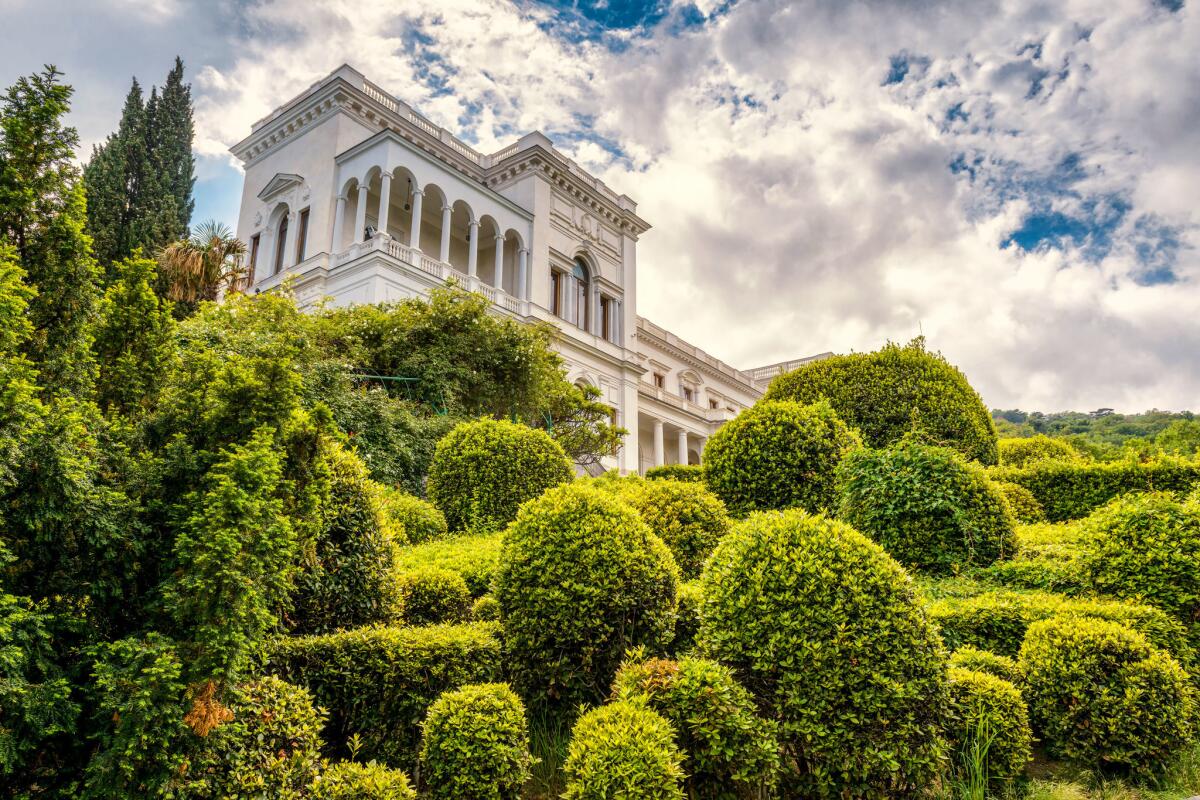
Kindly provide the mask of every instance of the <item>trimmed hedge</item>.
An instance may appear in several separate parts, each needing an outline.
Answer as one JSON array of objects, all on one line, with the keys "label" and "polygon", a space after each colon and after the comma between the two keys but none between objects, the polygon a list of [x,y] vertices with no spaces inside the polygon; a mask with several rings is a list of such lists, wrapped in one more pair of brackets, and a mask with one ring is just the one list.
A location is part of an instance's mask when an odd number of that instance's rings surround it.
[{"label": "trimmed hedge", "polygon": [[702,588],[699,581],[680,582],[677,593],[678,607],[675,628],[675,635],[668,652],[679,656],[693,649],[700,626],[700,615],[703,598]]},{"label": "trimmed hedge", "polygon": [[1095,618],[1120,623],[1140,632],[1154,645],[1172,654],[1184,664],[1192,664],[1193,652],[1183,625],[1168,613],[1156,607],[1124,601],[1071,598],[1051,593],[999,590],[965,598],[946,598],[934,601],[928,607],[930,618],[937,624],[948,647],[956,649],[969,645],[1001,655],[1016,656],[1029,628],[1033,623],[1060,615]]},{"label": "trimmed hedge", "polygon": [[1018,551],[1013,560],[998,562],[973,574],[976,579],[1013,588],[1036,589],[1072,594],[1082,590],[1079,561],[1080,551],[1080,530],[1077,524],[1071,523],[1018,525],[1016,529]]},{"label": "trimmed hedge", "polygon": [[458,425],[438,443],[429,471],[427,493],[430,501],[442,511],[451,530],[484,533],[501,529],[515,518],[519,506],[554,486],[571,481],[574,473],[571,464],[560,445],[545,432],[503,420],[483,419]]},{"label": "trimmed hedge", "polygon": [[997,438],[990,412],[962,373],[939,354],[925,351],[923,339],[916,339],[905,346],[889,343],[877,352],[836,356],[813,362],[773,379],[764,399],[813,403],[826,398],[841,419],[861,432],[868,447],[886,448],[912,431],[920,431],[927,440],[955,448],[965,457],[989,465],[998,463]]},{"label": "trimmed hedge", "polygon": [[704,562],[721,538],[729,533],[731,521],[723,503],[701,484],[684,482],[670,479],[649,480],[596,481],[594,485],[613,492],[623,501],[633,508],[670,549],[684,579],[698,578]]},{"label": "trimmed hedge", "polygon": [[1023,468],[1044,461],[1055,461],[1078,462],[1082,460],[1078,451],[1067,442],[1061,439],[1054,439],[1043,434],[1039,434],[1031,437],[1005,438],[998,440],[999,465],[1006,467]]},{"label": "trimmed hedge", "polygon": [[[957,770],[966,777],[985,778],[994,792],[999,796],[1008,785],[1022,774],[1031,757],[1032,735],[1027,707],[1020,691],[1012,682],[988,673],[951,666],[949,673],[951,708],[947,732],[951,748],[955,754]],[[979,769],[980,761],[984,771],[982,775],[972,773]]]},{"label": "trimmed hedge", "polygon": [[1200,505],[1180,502],[1164,492],[1119,498],[1096,512],[1081,524],[1084,535],[1080,565],[1083,582],[1096,592],[1150,603],[1171,612],[1188,627],[1193,645],[1200,646]]},{"label": "trimmed hedge", "polygon": [[702,465],[667,464],[649,468],[645,473],[645,478],[649,480],[662,479],[668,479],[689,482],[704,482],[704,471]]},{"label": "trimmed hedge", "polygon": [[1152,462],[1142,463],[1129,461],[1111,462],[1039,462],[1026,469],[997,468],[988,471],[993,480],[1016,483],[1028,489],[1042,506],[1048,521],[1059,522],[1082,518],[1119,495],[1149,491],[1167,491],[1184,495],[1200,484],[1200,461],[1165,457]]},{"label": "trimmed hedge", "polygon": [[947,706],[946,655],[935,627],[927,620],[909,576],[883,549],[844,523],[797,511],[755,514],[737,526],[711,556],[701,580],[704,596],[699,644],[702,651],[730,667],[779,726],[785,771],[780,783],[784,796],[900,798],[921,796],[939,775],[945,750],[939,732]]},{"label": "trimmed hedge", "polygon": [[323,635],[276,639],[268,654],[268,669],[297,684],[307,687],[321,707],[328,709],[330,718],[323,737],[335,752],[345,752],[345,741],[355,733],[361,737],[363,757],[378,759],[391,766],[410,769],[416,764],[421,724],[428,708],[442,691],[467,684],[497,681],[502,677],[504,661],[496,623],[473,623],[461,625],[441,625],[416,628],[384,627],[361,628]]},{"label": "trimmed hedge", "polygon": [[482,596],[489,591],[499,560],[503,539],[503,533],[474,535],[460,535],[401,548],[397,558],[397,570],[402,573],[415,571],[425,568],[438,568],[460,573],[474,597]]},{"label": "trimmed hedge", "polygon": [[1002,481],[994,481],[994,484],[1008,503],[1013,517],[1017,522],[1024,524],[1033,524],[1045,522],[1045,512],[1041,505],[1030,491],[1020,484]]},{"label": "trimmed hedge", "polygon": [[1020,652],[1020,664],[1025,677],[1025,693],[1034,729],[1051,755],[1091,768],[1127,770],[1138,774],[1160,771],[1188,740],[1194,707],[1186,673],[1173,658],[1148,643],[1146,637],[1120,624],[1096,619],[1060,617],[1032,624]]},{"label": "trimmed hedge", "polygon": [[674,741],[674,731],[666,719],[643,705],[630,702],[616,702],[590,711],[579,718],[573,729],[564,770],[566,785],[563,800],[684,800],[681,782],[684,776],[681,766],[683,758]]},{"label": "trimmed hedge", "polygon": [[430,503],[396,489],[388,489],[383,496],[383,504],[384,512],[396,527],[404,532],[405,538],[410,545],[443,538],[448,534],[448,526],[443,513]]},{"label": "trimmed hedge", "polygon": [[530,777],[529,737],[524,705],[506,684],[470,684],[442,694],[430,708],[424,724],[421,755],[422,779],[429,796],[435,800],[520,800],[522,786]]},{"label": "trimmed hedge", "polygon": [[1014,523],[1005,500],[981,468],[967,463],[952,449],[926,445],[907,438],[891,448],[880,450],[865,449],[849,454],[838,469],[839,502],[838,517],[875,540],[904,565],[935,574],[957,573],[970,566],[982,566],[1010,557],[1016,552]]},{"label": "trimmed hedge", "polygon": [[490,595],[486,595],[477,599],[472,603],[470,618],[475,621],[499,621],[501,616],[501,610],[498,602],[494,596]]},{"label": "trimmed hedge", "polygon": [[639,644],[659,652],[672,640],[679,571],[669,550],[632,509],[605,491],[580,483],[555,488],[523,506],[515,522],[507,529],[494,593],[501,606],[508,666],[518,688],[530,704],[570,707],[604,697],[626,650]]},{"label": "trimmed hedge", "polygon": [[709,440],[704,451],[705,481],[710,490],[722,500],[733,514],[741,516],[757,510],[769,510],[799,507],[815,513],[832,507],[836,500],[834,473],[842,459],[861,444],[859,436],[842,422],[826,401],[809,406],[787,401],[758,403],[721,427]]},{"label": "trimmed hedge", "polygon": [[266,797],[299,800],[308,796],[307,791],[321,767],[319,751],[323,715],[315,709],[309,692],[272,676],[233,687],[225,704],[232,719],[219,725],[204,737],[193,737],[196,746],[171,794],[201,800],[221,800],[232,797]]},{"label": "trimmed hedge", "polygon": [[976,648],[965,644],[950,655],[950,667],[963,669],[986,673],[1016,684],[1021,683],[1021,674],[1017,662],[1012,658]]},{"label": "trimmed hedge", "polygon": [[403,621],[409,625],[425,625],[439,623],[456,623],[465,621],[470,616],[472,597],[464,579],[458,572],[434,567],[425,567],[414,571],[402,573],[397,580]]},{"label": "trimmed hedge", "polygon": [[631,700],[644,703],[665,717],[675,729],[677,742],[685,754],[684,768],[687,796],[696,800],[723,800],[727,798],[773,797],[779,763],[775,726],[757,715],[754,701],[749,692],[738,683],[729,669],[713,661],[697,658],[683,658],[678,660],[652,659],[624,664],[614,680],[613,699],[618,701]]},{"label": "trimmed hedge", "polygon": [[416,800],[417,795],[410,785],[407,777],[403,772],[385,767],[374,762],[364,764],[353,762],[339,762],[330,766],[312,788],[312,800]]}]

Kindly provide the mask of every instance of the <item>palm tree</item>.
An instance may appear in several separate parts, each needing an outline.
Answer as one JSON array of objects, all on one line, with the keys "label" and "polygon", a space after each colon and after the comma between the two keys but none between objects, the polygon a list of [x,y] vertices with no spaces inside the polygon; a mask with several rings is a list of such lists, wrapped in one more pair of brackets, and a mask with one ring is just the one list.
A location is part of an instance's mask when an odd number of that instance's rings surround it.
[{"label": "palm tree", "polygon": [[197,227],[190,238],[171,243],[161,250],[158,257],[168,297],[181,306],[193,308],[201,301],[218,299],[224,290],[238,291],[244,288],[248,277],[242,263],[247,250],[245,244],[237,238],[229,227],[214,220],[207,220]]}]

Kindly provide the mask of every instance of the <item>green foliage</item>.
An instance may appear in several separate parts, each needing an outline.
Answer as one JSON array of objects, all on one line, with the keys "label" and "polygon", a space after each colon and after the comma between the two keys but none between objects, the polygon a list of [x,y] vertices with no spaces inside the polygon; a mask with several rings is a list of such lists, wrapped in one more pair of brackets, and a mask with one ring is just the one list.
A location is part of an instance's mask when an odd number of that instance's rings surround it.
[{"label": "green foliage", "polygon": [[642,644],[655,651],[665,648],[672,638],[679,571],[669,550],[632,509],[607,493],[585,484],[570,484],[550,490],[524,506],[506,533],[494,592],[501,606],[510,673],[523,696],[534,706],[568,707],[605,696],[626,649]]},{"label": "green foliage", "polygon": [[385,513],[385,489],[368,478],[366,469],[354,454],[338,446],[328,446],[322,457],[329,472],[328,493],[320,511],[320,523],[315,540],[307,544],[292,596],[293,629],[304,632],[323,632],[346,627],[399,620],[402,607],[397,585],[398,538],[402,536]]},{"label": "green foliage", "polygon": [[36,398],[36,373],[31,362],[21,351],[34,330],[27,316],[28,304],[35,294],[24,282],[24,274],[11,247],[0,241],[0,491],[6,490],[15,479],[16,466],[22,462],[25,443],[42,409]]},{"label": "green foliage", "polygon": [[571,480],[572,470],[561,447],[543,432],[502,420],[483,419],[458,425],[438,443],[430,471],[427,489],[430,500],[443,512],[452,531],[490,532],[502,528],[516,516],[518,506],[549,488]]},{"label": "green foliage", "polygon": [[614,800],[618,798],[645,800],[683,800],[684,796],[680,785],[684,775],[681,766],[683,758],[673,739],[674,732],[669,722],[654,711],[638,703],[623,701],[597,708],[581,716],[574,726],[564,770],[567,782],[563,800]]},{"label": "green foliage", "polygon": [[684,578],[690,579],[698,577],[704,562],[719,540],[729,532],[730,520],[723,504],[701,484],[670,479],[648,480],[598,481],[595,485],[615,492],[618,497],[633,508],[670,549]]},{"label": "green foliage", "polygon": [[981,566],[1012,556],[1016,549],[1014,525],[1005,500],[981,468],[967,463],[952,449],[925,445],[909,438],[885,450],[863,449],[848,455],[838,471],[840,495],[838,517],[877,541],[902,564],[936,574],[954,573],[971,566]]},{"label": "green foliage", "polygon": [[1123,496],[1094,513],[1081,526],[1085,534],[1080,562],[1084,583],[1096,592],[1146,602],[1172,613],[1187,626],[1193,645],[1200,646],[1200,506],[1180,502],[1167,493]]},{"label": "green foliage", "polygon": [[416,792],[411,788],[407,777],[403,772],[385,767],[374,762],[363,764],[352,762],[339,762],[327,768],[312,788],[312,800],[416,800]]},{"label": "green foliage", "polygon": [[461,574],[473,596],[478,597],[488,593],[498,566],[504,535],[500,533],[474,534],[464,534],[401,548],[396,566],[401,573],[417,571],[426,568],[447,569]]},{"label": "green foliage", "polygon": [[1159,449],[1167,454],[1186,457],[1196,455],[1200,450],[1200,420],[1192,419],[1188,420],[1175,420],[1155,437],[1155,443]]},{"label": "green foliage", "polygon": [[1019,667],[1015,660],[1007,656],[1000,655],[968,645],[964,645],[953,652],[950,657],[950,667],[989,674],[1014,684],[1020,684],[1022,679]]},{"label": "green foliage", "polygon": [[442,694],[430,708],[424,724],[421,755],[422,779],[433,800],[519,800],[523,786],[530,776],[529,737],[524,705],[506,684],[492,683],[468,685]]},{"label": "green foliage", "polygon": [[1119,623],[1140,632],[1154,645],[1168,652],[1185,664],[1192,663],[1193,653],[1183,625],[1168,613],[1152,606],[1117,600],[1078,599],[1050,593],[998,590],[964,598],[945,598],[933,601],[928,608],[929,616],[939,627],[948,646],[953,649],[968,645],[1006,656],[1016,656],[1030,626],[1036,622],[1060,615],[1094,618]]},{"label": "green foliage", "polygon": [[1125,414],[1113,413],[1112,409],[1098,409],[1091,412],[1028,413],[1017,410],[992,411],[998,426],[1005,425],[1005,436],[1030,436],[1042,434],[1065,441],[1074,449],[1087,457],[1099,460],[1119,460],[1128,457],[1133,450],[1153,441],[1158,446],[1157,437],[1177,422],[1191,422],[1195,418],[1191,412],[1176,413],[1154,410],[1138,414]]},{"label": "green foliage", "polygon": [[1032,624],[1020,652],[1020,664],[1025,677],[1025,693],[1034,730],[1052,755],[1095,768],[1151,773],[1161,769],[1189,738],[1194,708],[1186,673],[1173,658],[1149,644],[1144,636],[1119,624],[1095,619],[1060,617]]},{"label": "green foliage", "polygon": [[702,651],[730,667],[779,726],[784,766],[781,788],[786,796],[918,797],[939,773],[945,752],[937,734],[947,705],[946,656],[935,628],[927,620],[908,575],[884,550],[845,524],[796,510],[782,513],[757,514],[738,524],[710,558],[702,578],[704,597],[699,643]]},{"label": "green foliage", "polygon": [[647,469],[644,477],[649,480],[662,479],[704,483],[704,470],[701,465],[667,464]]},{"label": "green foliage", "polygon": [[1025,487],[1015,483],[999,481],[993,483],[1008,503],[1011,514],[1015,521],[1025,524],[1033,524],[1045,521],[1045,512],[1041,505],[1030,491]]},{"label": "green foliage", "polygon": [[784,401],[758,403],[721,427],[706,444],[704,455],[704,475],[709,489],[723,500],[733,515],[744,515],[752,511],[800,507],[815,513],[833,507],[836,501],[834,474],[837,466],[846,455],[860,445],[859,437],[841,421],[826,401],[809,406]]},{"label": "green foliage", "polygon": [[271,676],[233,687],[227,705],[229,718],[203,737],[194,737],[192,751],[179,777],[173,781],[172,791],[183,797],[196,800],[222,800],[235,797],[308,800],[308,789],[320,770],[319,746],[323,715],[314,708],[308,692]]},{"label": "green foliage", "polygon": [[323,736],[334,751],[344,751],[349,736],[360,735],[363,755],[397,767],[412,768],[416,763],[420,726],[430,705],[442,691],[471,683],[486,683],[501,679],[503,663],[498,625],[490,622],[413,628],[381,627],[360,628],[323,635],[281,638],[272,644],[267,668],[289,682],[309,688],[319,706],[328,709],[330,717]]},{"label": "green foliage", "polygon": [[501,617],[501,611],[499,603],[493,595],[485,595],[474,600],[471,607],[470,618],[474,621],[499,621]]},{"label": "green foliage", "polygon": [[680,582],[677,593],[678,607],[675,628],[675,636],[668,651],[676,655],[681,655],[690,651],[694,646],[700,627],[700,616],[703,599],[703,591],[699,580]]},{"label": "green foliage", "polygon": [[1036,435],[1028,437],[1003,438],[998,441],[999,455],[999,466],[1022,469],[1041,462],[1050,461],[1080,462],[1079,452],[1063,439],[1053,439],[1044,435]]},{"label": "green foliage", "polygon": [[736,680],[728,668],[709,660],[697,658],[683,658],[678,661],[651,659],[624,663],[616,677],[612,693],[614,701],[633,701],[643,703],[666,718],[676,731],[676,742],[684,753],[685,787],[689,798],[716,800],[744,800],[773,796],[779,763],[774,724],[757,716],[753,698]]},{"label": "green foliage", "polygon": [[420,625],[463,622],[469,618],[472,606],[472,597],[465,581],[458,572],[432,567],[425,567],[415,571],[401,573],[396,580],[399,592],[403,621],[409,625]]},{"label": "green foliage", "polygon": [[989,465],[997,463],[996,433],[990,414],[963,374],[939,354],[926,351],[923,337],[902,346],[892,343],[873,353],[842,355],[815,361],[773,379],[764,400],[792,400],[807,404],[826,398],[841,419],[860,431],[868,447],[885,449],[912,431],[919,431],[923,439],[958,450],[965,458]]},{"label": "green foliage", "polygon": [[600,390],[592,385],[580,386],[563,381],[549,381],[539,400],[542,406],[540,413],[526,418],[532,426],[543,429],[559,444],[572,462],[580,467],[587,468],[599,464],[602,458],[616,456],[628,431],[615,425],[613,407],[602,399]]},{"label": "green foliage", "polygon": [[1167,491],[1185,494],[1200,483],[1200,461],[1172,458],[1161,458],[1145,463],[1126,461],[1103,463],[1039,462],[1024,470],[1001,468],[988,471],[993,480],[1016,483],[1028,489],[1042,506],[1049,522],[1060,522],[1084,517],[1119,495],[1145,491]]},{"label": "green foliage", "polygon": [[444,515],[433,505],[418,498],[395,489],[386,489],[383,496],[383,510],[407,542],[415,544],[446,538],[448,531],[448,526]]},{"label": "green foliage", "polygon": [[1012,560],[996,563],[973,574],[977,579],[1013,588],[1037,589],[1072,594],[1082,590],[1078,560],[1080,555],[1078,523],[1063,523],[1053,524],[1041,523],[1029,525],[1018,525],[1016,529],[1018,550]]},{"label": "green foliage", "polygon": [[947,731],[951,749],[957,756],[958,770],[965,770],[974,758],[982,755],[989,784],[997,795],[1003,794],[1005,788],[1021,775],[1030,759],[1032,740],[1028,710],[1019,690],[1012,682],[988,673],[953,666],[949,671],[951,707]]}]

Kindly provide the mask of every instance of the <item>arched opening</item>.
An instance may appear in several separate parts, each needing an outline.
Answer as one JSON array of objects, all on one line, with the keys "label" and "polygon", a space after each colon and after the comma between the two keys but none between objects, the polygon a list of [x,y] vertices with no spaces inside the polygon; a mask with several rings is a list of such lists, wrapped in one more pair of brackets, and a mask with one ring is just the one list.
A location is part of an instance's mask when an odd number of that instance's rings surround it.
[{"label": "arched opening", "polygon": [[345,181],[337,202],[341,206],[340,217],[335,212],[335,228],[332,239],[332,248],[335,253],[342,252],[357,240],[354,236],[354,232],[358,198],[358,181],[355,177]]},{"label": "arched opening", "polygon": [[570,290],[572,294],[568,304],[569,321],[573,322],[584,330],[590,330],[590,305],[589,301],[591,284],[591,272],[585,261],[578,256],[574,261],[572,267],[572,278]]},{"label": "arched opening", "polygon": [[441,260],[441,246],[443,223],[449,221],[445,219],[444,209],[449,207],[445,193],[440,187],[431,183],[424,187],[421,227],[419,233],[419,248],[424,254]]},{"label": "arched opening", "polygon": [[505,232],[504,253],[504,285],[500,287],[508,294],[522,298],[522,287],[527,285],[527,275],[523,281],[520,272],[520,258],[519,253],[524,247],[522,239],[517,231],[510,229]]},{"label": "arched opening", "polygon": [[[386,218],[386,232],[394,239],[404,244],[409,244],[413,222],[413,212],[415,200],[415,194],[418,184],[413,174],[404,167],[397,167],[392,173],[389,190],[388,212]],[[377,210],[377,219],[383,216]],[[382,180],[378,191],[382,192]]]},{"label": "arched opening", "polygon": [[483,215],[479,221],[478,241],[477,274],[481,282],[490,286],[497,286],[497,276],[496,261],[497,245],[501,246],[501,255],[503,254],[502,241],[497,238],[500,234],[499,226],[495,219],[488,215]]},{"label": "arched opening", "polygon": [[277,275],[288,265],[286,260],[291,208],[286,204],[280,203],[273,211],[270,218],[269,228],[272,248],[270,265],[270,275]]},{"label": "arched opening", "polygon": [[469,234],[470,224],[474,219],[474,215],[469,205],[460,199],[452,203],[451,223],[448,253],[448,261],[453,268],[464,274],[468,272],[469,252]]}]

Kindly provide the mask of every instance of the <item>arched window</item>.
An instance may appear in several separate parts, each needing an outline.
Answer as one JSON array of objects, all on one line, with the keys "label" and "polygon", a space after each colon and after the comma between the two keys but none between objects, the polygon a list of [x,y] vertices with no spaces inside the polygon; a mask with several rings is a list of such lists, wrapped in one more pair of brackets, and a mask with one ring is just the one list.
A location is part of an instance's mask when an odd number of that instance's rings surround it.
[{"label": "arched window", "polygon": [[276,234],[276,242],[273,269],[272,274],[278,274],[283,267],[286,243],[287,239],[289,213],[284,213],[281,217]]},{"label": "arched window", "polygon": [[590,285],[588,268],[583,260],[577,258],[573,264],[572,272],[575,279],[575,321],[577,325],[585,330],[589,330],[590,315],[589,301],[588,303]]}]

